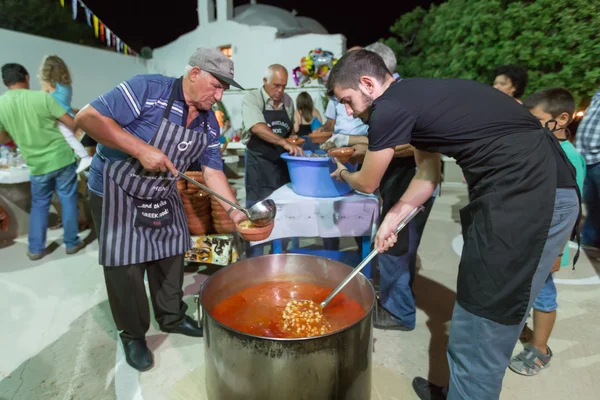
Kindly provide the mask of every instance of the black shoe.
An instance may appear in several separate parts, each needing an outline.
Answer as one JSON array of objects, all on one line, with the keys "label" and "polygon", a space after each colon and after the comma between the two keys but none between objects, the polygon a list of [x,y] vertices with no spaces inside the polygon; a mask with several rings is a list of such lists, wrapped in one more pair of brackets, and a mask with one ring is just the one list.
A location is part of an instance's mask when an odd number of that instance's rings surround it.
[{"label": "black shoe", "polygon": [[427,380],[420,377],[415,377],[412,382],[412,386],[414,390],[418,397],[422,400],[445,400],[447,397],[447,388],[435,385],[431,383]]},{"label": "black shoe", "polygon": [[179,326],[171,330],[164,330],[165,332],[182,334],[187,336],[196,337],[203,337],[203,331],[202,327],[198,327],[197,322],[190,317],[186,315],[184,319]]},{"label": "black shoe", "polygon": [[385,330],[411,331],[414,330],[414,327],[408,327],[397,322],[394,318],[391,313],[384,309],[382,305],[377,301],[375,313],[373,319],[373,324],[375,328]]},{"label": "black shoe", "polygon": [[132,367],[139,371],[143,372],[152,368],[153,364],[153,354],[147,346],[145,340],[135,339],[123,339],[122,341],[127,363]]}]

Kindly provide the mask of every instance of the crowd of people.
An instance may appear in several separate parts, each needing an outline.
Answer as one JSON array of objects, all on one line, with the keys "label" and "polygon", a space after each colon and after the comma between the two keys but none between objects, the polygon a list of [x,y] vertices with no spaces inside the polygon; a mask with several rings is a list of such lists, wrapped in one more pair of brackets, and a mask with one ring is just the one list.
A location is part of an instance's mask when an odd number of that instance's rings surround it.
[{"label": "crowd of people", "polygon": [[[441,154],[456,158],[469,189],[469,204],[460,211],[464,246],[459,269],[457,294],[448,347],[450,382],[442,387],[417,377],[412,384],[420,399],[498,399],[507,365],[514,372],[531,377],[549,366],[553,354],[548,345],[558,306],[553,273],[570,263],[569,241],[578,239],[581,198],[588,213],[582,229],[581,244],[600,249],[600,91],[595,95],[575,136],[568,130],[575,113],[575,99],[566,88],[545,88],[521,100],[527,88],[527,69],[515,65],[498,66],[493,86],[468,80],[407,78],[398,75],[394,52],[382,43],[350,48],[334,67],[326,81],[330,100],[322,117],[309,93],[299,93],[295,103],[286,91],[289,71],[281,64],[268,65],[260,89],[248,91],[243,99],[241,141],[246,144],[245,167],[246,208],[270,196],[275,190],[291,181],[282,153],[303,156],[305,150],[314,148],[309,139],[302,147],[286,139],[321,131],[334,132],[321,148],[355,147],[352,162],[360,164],[355,173],[339,162],[331,178],[347,182],[352,188],[367,193],[377,192],[381,200],[380,221],[374,245],[381,253],[378,257],[377,301],[373,324],[377,329],[408,331],[416,329],[416,303],[412,285],[416,275],[417,252],[426,223],[440,188]],[[156,319],[162,331],[200,337],[204,332],[187,313],[182,291],[184,256],[190,240],[181,201],[174,187],[178,173],[195,168],[202,171],[207,186],[236,203],[223,170],[222,152],[227,142],[240,135],[231,126],[231,119],[216,107],[229,86],[241,87],[234,79],[233,61],[216,49],[198,49],[190,58],[181,78],[138,74],[78,110],[71,107],[72,81],[67,66],[57,55],[44,58],[39,75],[43,91],[30,91],[30,73],[18,63],[2,66],[2,78],[9,91],[0,97],[0,142],[19,146],[31,174],[32,207],[30,220],[28,258],[39,261],[45,254],[49,210],[54,192],[58,197],[67,255],[76,253],[86,245],[79,239],[81,199],[87,196],[100,247],[99,262],[103,267],[111,311],[122,340],[128,364],[143,372],[153,366],[153,356],[144,339],[151,320],[144,280],[146,272]],[[533,308],[533,336],[517,356],[510,356]],[[425,207],[398,236],[392,233],[402,219],[418,206]],[[264,255],[266,244],[247,246],[246,257]],[[222,201],[222,205],[237,224],[247,217]],[[323,239],[324,249],[339,249],[339,238]],[[78,179],[87,182],[87,192],[78,196]],[[0,223],[8,219],[0,208]]]}]

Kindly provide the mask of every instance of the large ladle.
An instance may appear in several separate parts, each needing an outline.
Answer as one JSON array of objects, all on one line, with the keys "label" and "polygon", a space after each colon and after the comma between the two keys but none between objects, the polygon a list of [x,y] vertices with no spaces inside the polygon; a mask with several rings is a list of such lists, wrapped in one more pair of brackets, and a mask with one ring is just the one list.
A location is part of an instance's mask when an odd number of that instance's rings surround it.
[{"label": "large ladle", "polygon": [[270,199],[263,200],[257,203],[248,209],[234,203],[193,179],[180,172],[177,174],[182,178],[195,185],[240,211],[244,213],[251,222],[255,225],[261,227],[269,225],[274,219],[276,215],[276,205],[274,201]]},{"label": "large ladle", "polygon": [[[292,332],[298,334],[308,326],[310,330],[310,325],[313,321],[320,326],[316,329],[323,329],[328,326],[323,312],[328,303],[370,262],[378,253],[377,249],[373,249],[369,254],[331,293],[320,305],[311,300],[293,300],[288,302],[283,313],[284,327],[289,326]],[[399,233],[418,213],[425,208],[422,206],[417,206],[400,223],[393,233],[395,235]],[[312,332],[307,336],[312,336],[316,332]],[[306,335],[307,331],[302,333]]]},{"label": "large ladle", "polygon": [[[342,281],[324,301],[320,303],[321,309],[324,309],[327,305],[348,283],[351,280],[378,254],[378,250],[375,247],[360,264]],[[396,235],[421,211],[425,208],[422,206],[418,206],[410,212],[401,222],[395,230],[393,234]]]}]

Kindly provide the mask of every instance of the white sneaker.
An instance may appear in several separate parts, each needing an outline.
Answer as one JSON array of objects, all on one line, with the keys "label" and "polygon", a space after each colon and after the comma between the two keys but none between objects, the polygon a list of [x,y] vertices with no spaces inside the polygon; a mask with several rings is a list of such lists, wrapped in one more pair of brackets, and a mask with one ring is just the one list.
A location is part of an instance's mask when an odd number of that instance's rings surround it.
[{"label": "white sneaker", "polygon": [[89,156],[88,156],[81,159],[76,171],[77,174],[81,173],[82,171],[86,170],[90,167],[93,158]]}]

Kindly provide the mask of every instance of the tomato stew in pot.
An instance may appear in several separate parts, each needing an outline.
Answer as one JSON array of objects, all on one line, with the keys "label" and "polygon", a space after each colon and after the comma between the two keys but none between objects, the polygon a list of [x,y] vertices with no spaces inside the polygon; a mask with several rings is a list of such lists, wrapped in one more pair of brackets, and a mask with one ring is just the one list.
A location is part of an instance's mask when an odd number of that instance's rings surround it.
[{"label": "tomato stew in pot", "polygon": [[291,330],[289,317],[290,311],[288,303],[295,300],[313,300],[318,306],[334,289],[306,282],[283,282],[272,281],[249,287],[233,295],[216,305],[210,312],[216,320],[229,327],[244,333],[258,336],[274,338],[296,338],[317,336],[341,330],[357,322],[367,313],[360,304],[342,292],[334,297],[323,311],[325,320],[319,319],[312,321],[310,326],[295,326]]}]

